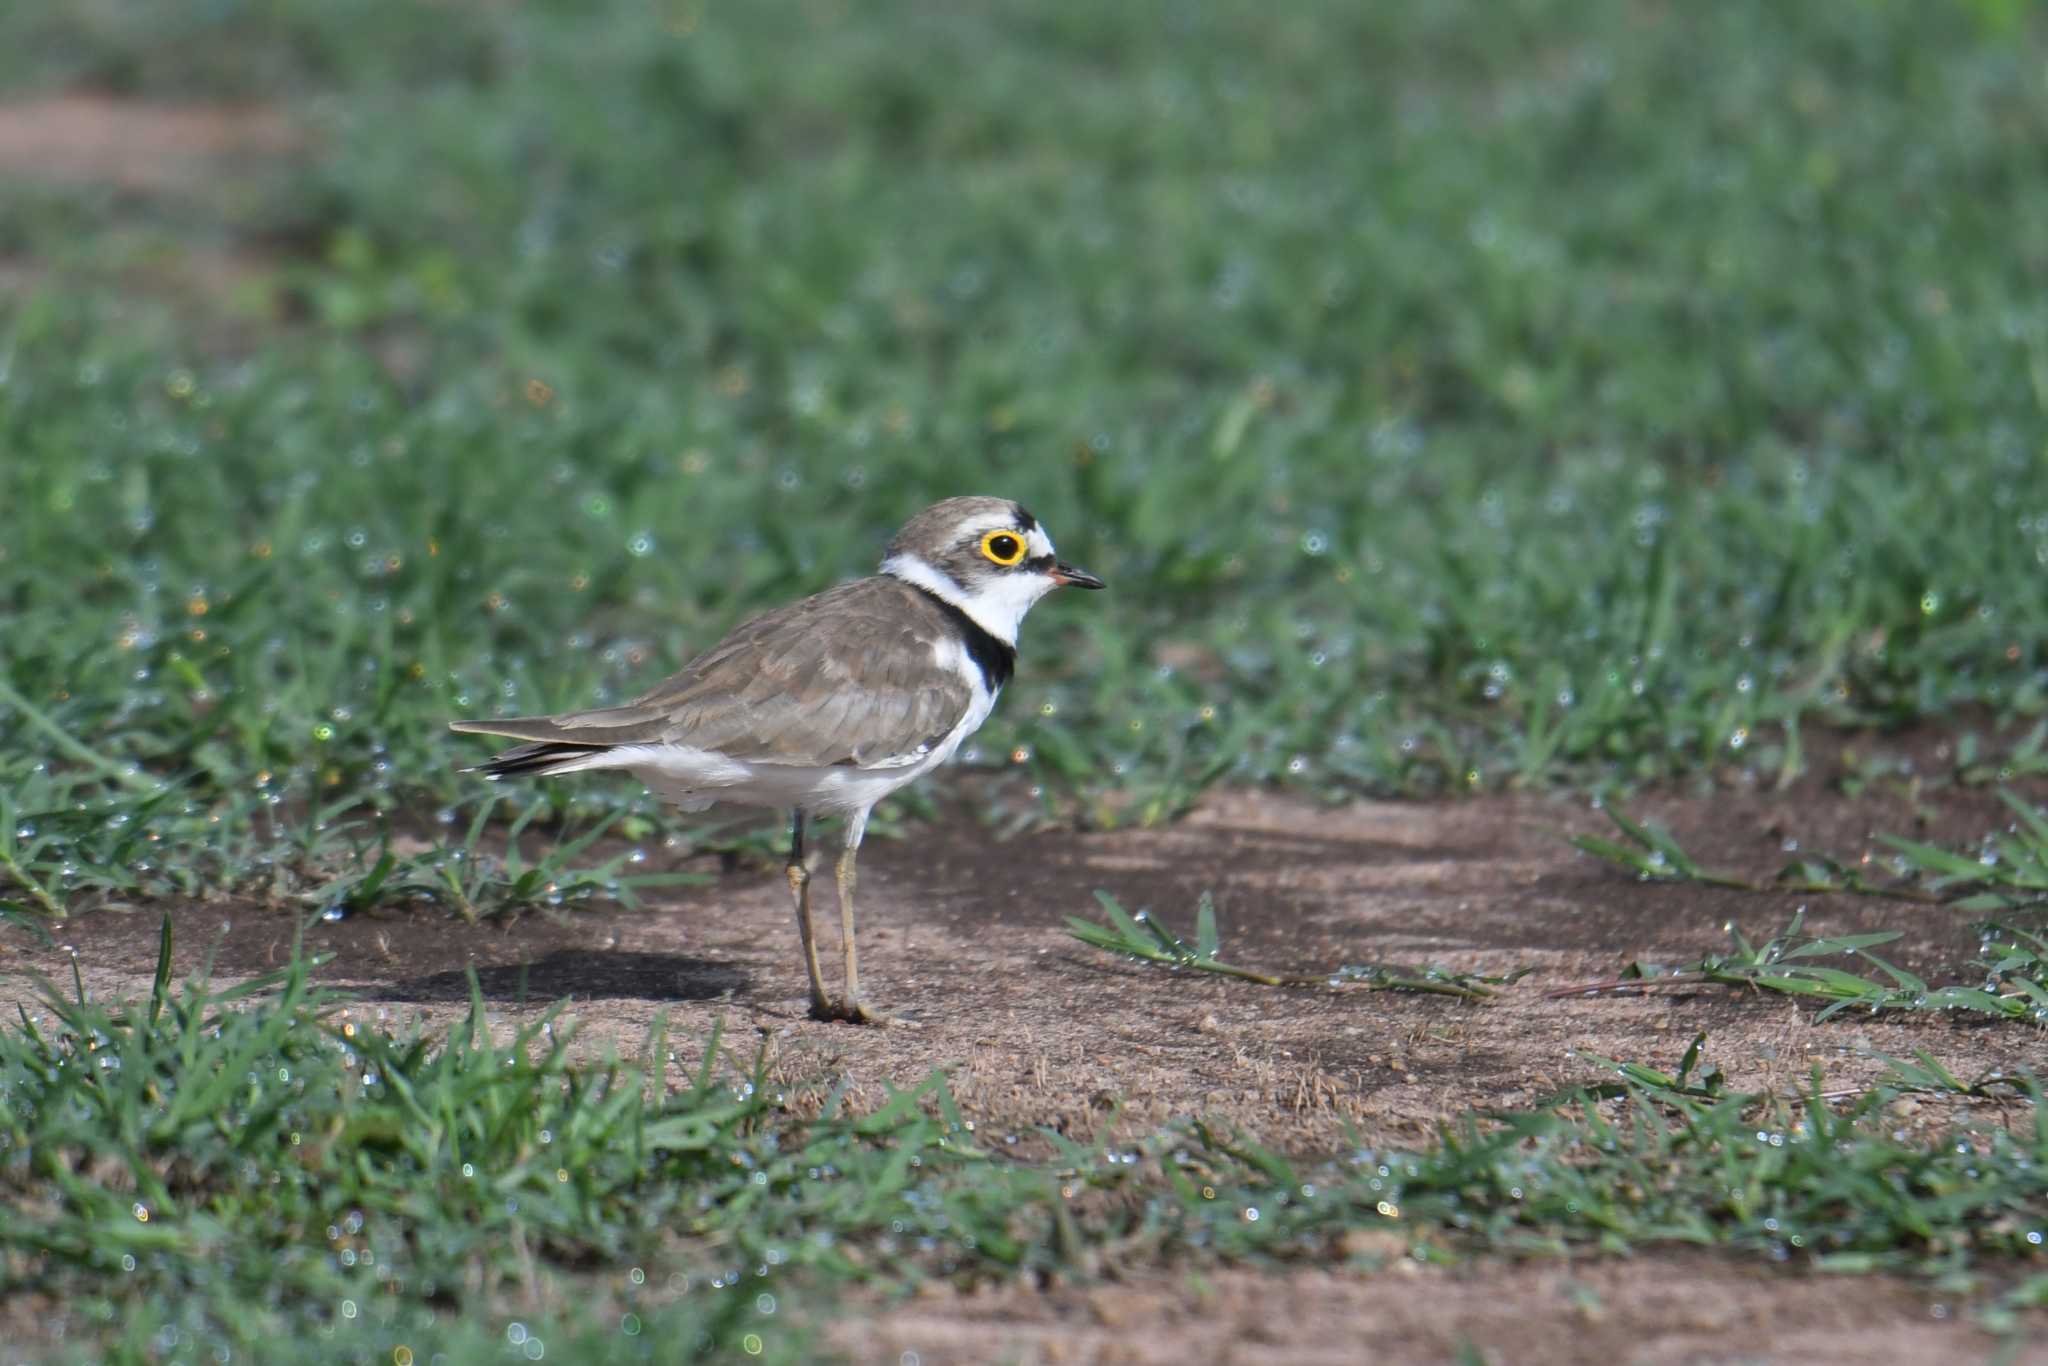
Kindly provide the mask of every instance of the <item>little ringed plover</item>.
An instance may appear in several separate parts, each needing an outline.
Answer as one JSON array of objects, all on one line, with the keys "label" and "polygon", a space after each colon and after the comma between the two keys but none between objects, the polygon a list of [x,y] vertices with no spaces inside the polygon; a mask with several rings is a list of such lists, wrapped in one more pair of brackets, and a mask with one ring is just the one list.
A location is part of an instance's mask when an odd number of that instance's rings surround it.
[{"label": "little ringed plover", "polygon": [[[991,497],[955,497],[915,515],[890,542],[879,572],[748,620],[672,676],[627,705],[545,716],[454,721],[451,729],[526,740],[479,766],[492,779],[625,769],[683,810],[700,810],[718,802],[789,810],[792,834],[787,873],[809,980],[812,1016],[822,1019],[873,1021],[859,994],[853,903],[856,858],[870,811],[883,797],[944,763],[985,720],[1016,662],[1018,629],[1030,607],[1055,587],[1104,588],[1103,581],[1059,559],[1043,526],[1017,502]],[[844,956],[843,994],[835,1004],[825,992],[811,919],[804,851],[805,818],[814,812],[844,815],[844,842],[836,869]]]}]

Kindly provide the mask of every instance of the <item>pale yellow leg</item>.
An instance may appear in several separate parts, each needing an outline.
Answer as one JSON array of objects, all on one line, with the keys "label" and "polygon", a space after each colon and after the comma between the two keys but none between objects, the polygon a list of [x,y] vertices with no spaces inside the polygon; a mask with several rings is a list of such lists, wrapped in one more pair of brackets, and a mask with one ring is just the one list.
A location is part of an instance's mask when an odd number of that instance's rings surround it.
[{"label": "pale yellow leg", "polygon": [[798,928],[810,985],[812,1016],[829,1019],[832,1008],[823,981],[809,905],[810,874],[804,860],[803,841],[804,814],[800,811],[794,815],[792,826],[792,843],[786,874],[794,901]]},{"label": "pale yellow leg", "polygon": [[853,901],[856,885],[856,866],[857,852],[863,837],[868,815],[866,809],[848,813],[843,848],[836,865],[836,880],[840,903],[844,968],[843,993],[835,1009],[836,1018],[850,1022],[879,1024],[891,1022],[891,1017],[870,1011],[861,1000],[858,972],[856,926]]},{"label": "pale yellow leg", "polygon": [[872,1022],[876,1019],[860,1001],[853,895],[856,883],[856,866],[857,846],[850,844],[840,854],[836,868],[836,878],[841,914],[844,957],[844,977],[841,1010],[843,1019]]}]

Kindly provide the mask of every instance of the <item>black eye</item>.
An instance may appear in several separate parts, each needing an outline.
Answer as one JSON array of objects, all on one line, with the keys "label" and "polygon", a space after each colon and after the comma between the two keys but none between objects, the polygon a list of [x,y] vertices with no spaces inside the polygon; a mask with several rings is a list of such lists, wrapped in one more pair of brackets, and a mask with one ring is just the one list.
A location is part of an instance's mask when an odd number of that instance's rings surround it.
[{"label": "black eye", "polygon": [[985,535],[980,543],[983,555],[996,564],[1006,567],[1014,566],[1022,560],[1025,552],[1025,544],[1021,538],[1009,532],[997,531]]}]

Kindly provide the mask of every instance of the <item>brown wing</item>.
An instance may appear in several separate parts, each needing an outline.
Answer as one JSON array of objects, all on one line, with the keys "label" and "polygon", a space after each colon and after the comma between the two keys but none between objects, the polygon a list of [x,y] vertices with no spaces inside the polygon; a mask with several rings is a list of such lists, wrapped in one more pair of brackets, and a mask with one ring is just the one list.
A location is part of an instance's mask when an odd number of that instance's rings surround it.
[{"label": "brown wing", "polygon": [[455,722],[456,730],[591,747],[659,743],[684,744],[755,762],[871,766],[917,753],[919,745],[936,745],[959,721],[974,700],[971,685],[958,671],[940,666],[934,652],[953,632],[941,609],[920,591],[884,575],[836,588],[753,619],[638,699],[624,706],[543,717]]}]

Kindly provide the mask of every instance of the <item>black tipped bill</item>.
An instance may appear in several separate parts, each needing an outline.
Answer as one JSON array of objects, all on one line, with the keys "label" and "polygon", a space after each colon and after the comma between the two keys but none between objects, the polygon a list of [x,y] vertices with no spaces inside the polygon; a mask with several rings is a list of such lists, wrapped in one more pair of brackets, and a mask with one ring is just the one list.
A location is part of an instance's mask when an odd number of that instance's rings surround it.
[{"label": "black tipped bill", "polygon": [[1107,587],[1103,580],[1085,571],[1064,562],[1056,562],[1049,572],[1049,576],[1059,585],[1094,590],[1099,590]]}]

